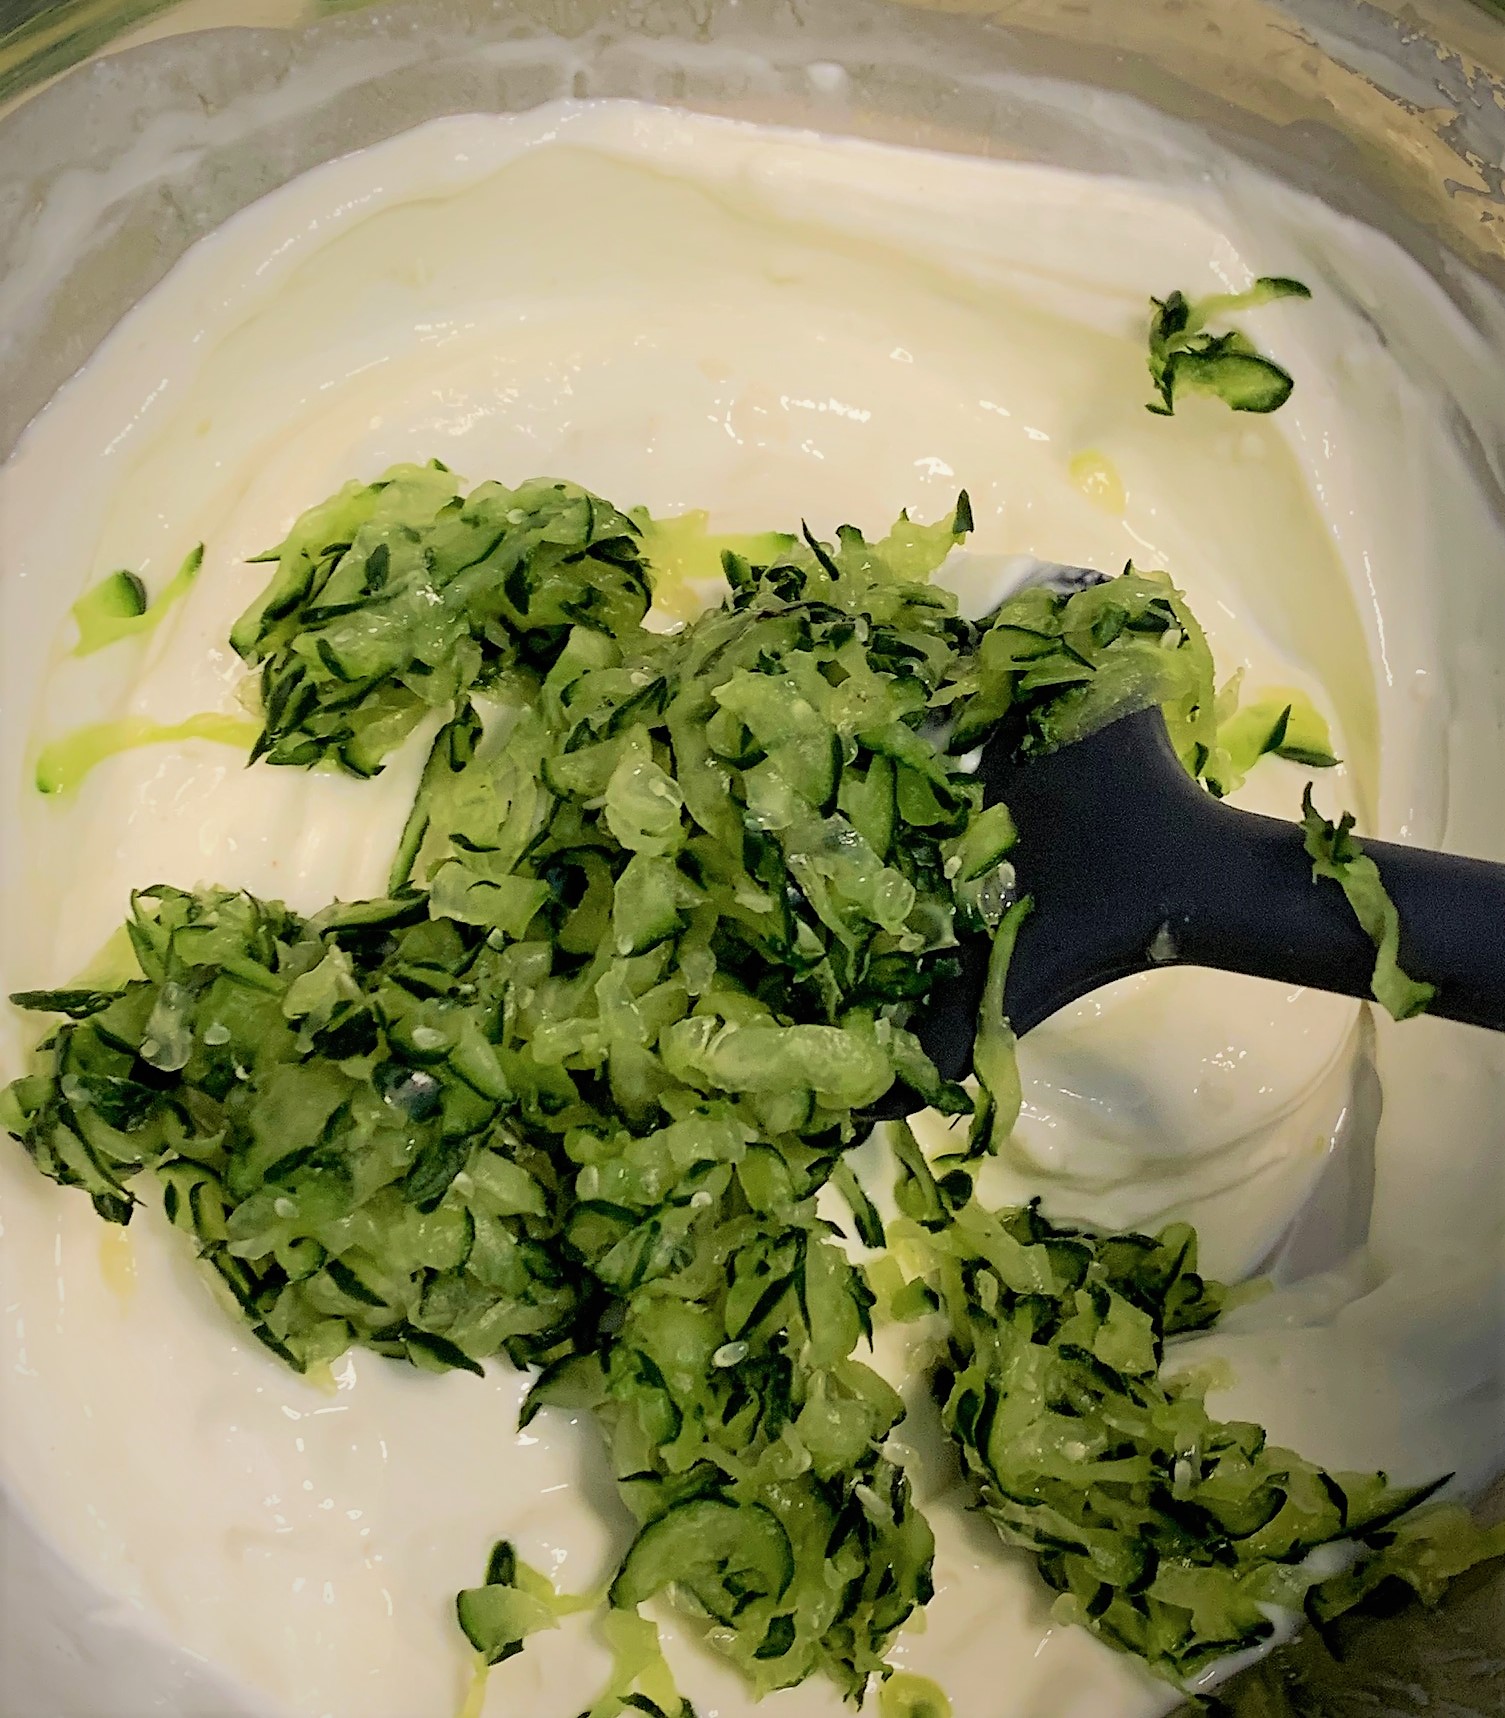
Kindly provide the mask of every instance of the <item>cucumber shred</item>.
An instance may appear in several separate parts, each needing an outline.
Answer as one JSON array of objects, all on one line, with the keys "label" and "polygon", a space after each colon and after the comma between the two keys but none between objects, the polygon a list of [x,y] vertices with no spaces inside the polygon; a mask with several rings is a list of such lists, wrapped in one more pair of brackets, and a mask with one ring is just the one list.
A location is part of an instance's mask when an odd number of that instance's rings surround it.
[{"label": "cucumber shred", "polygon": [[198,543],[154,602],[150,599],[145,583],[138,574],[126,569],[117,570],[89,588],[71,609],[79,633],[73,654],[82,657],[126,639],[151,634],[177,602],[187,595],[202,569],[204,546]]},{"label": "cucumber shred", "polygon": [[[1004,1536],[1031,1547],[1070,1616],[1174,1676],[1257,1637],[1265,1598],[1295,1597],[1290,1556],[1411,1501],[1374,1478],[1332,1477],[1208,1419],[1192,1391],[1158,1382],[1164,1342],[1217,1316],[1221,1292],[1198,1277],[1190,1232],[1097,1238],[1051,1228],[1037,1212],[983,1212],[964,1163],[929,1165],[907,1128],[895,1129],[899,1219],[885,1223],[844,1156],[866,1131],[861,1112],[900,1078],[943,1113],[974,1112],[972,1094],[941,1079],[906,1023],[955,966],[961,934],[993,939],[971,1151],[996,1150],[1017,1116],[1020,1089],[1001,998],[1012,936],[1028,906],[1014,897],[1008,810],[984,806],[963,754],[997,730],[1025,749],[1064,744],[1126,711],[1158,703],[1193,774],[1214,759],[1220,722],[1206,640],[1165,577],[1137,571],[1070,595],[1029,589],[976,625],[928,577],[972,525],[967,498],[935,525],[901,518],[891,533],[709,538],[702,518],[655,524],[566,482],[463,485],[437,462],[348,487],[298,519],[231,642],[260,675],[262,762],[371,775],[420,730],[434,736],[383,898],[332,905],[310,917],[230,889],[140,891],[126,925],[136,970],[107,986],[21,993],[13,1001],[59,1017],[0,1111],[42,1174],[87,1193],[103,1219],[122,1224],[151,1191],[272,1354],[305,1371],[360,1346],[423,1370],[536,1369],[522,1422],[556,1410],[594,1415],[636,1533],[610,1588],[608,1621],[622,1664],[605,1711],[685,1712],[637,1606],[665,1593],[689,1609],[759,1695],[821,1674],[854,1701],[883,1676],[896,1633],[931,1597],[933,1538],[891,1440],[905,1403],[862,1358],[876,1297],[816,1206],[833,1182],[878,1268],[898,1234],[932,1264],[885,1291],[888,1316],[947,1320],[946,1424]],[[485,1666],[503,1662],[562,1613],[505,1546],[479,1586],[459,1595],[457,1620]],[[658,543],[680,583],[721,569],[728,595],[671,634],[646,629]],[[1415,1571],[1462,1556],[1405,1541]]]},{"label": "cucumber shred", "polygon": [[1210,789],[1220,798],[1238,789],[1260,758],[1269,754],[1311,768],[1332,768],[1340,761],[1333,752],[1329,726],[1308,695],[1298,689],[1274,689],[1239,707],[1236,683],[1219,695],[1220,710],[1225,700],[1233,706],[1218,725],[1215,753],[1202,773]]},{"label": "cucumber shred", "polygon": [[1234,411],[1269,413],[1282,407],[1295,387],[1291,375],[1276,362],[1260,354],[1247,337],[1237,330],[1216,334],[1207,331],[1208,322],[1286,298],[1309,299],[1312,293],[1303,283],[1286,277],[1259,277],[1247,291],[1192,300],[1177,289],[1163,300],[1152,299],[1153,312],[1149,334],[1149,370],[1158,396],[1146,408],[1156,415],[1173,416],[1178,398],[1196,392],[1219,398]]},{"label": "cucumber shred", "polygon": [[526,1572],[519,1581],[520,1568],[511,1544],[503,1540],[492,1552],[484,1585],[457,1594],[456,1609],[459,1626],[488,1667],[499,1664],[521,1652],[528,1635],[558,1627],[559,1608],[551,1587],[546,1594],[532,1589],[543,1582],[541,1577],[529,1584]]},{"label": "cucumber shred", "polygon": [[1376,946],[1376,957],[1371,986],[1375,999],[1399,1022],[1424,1012],[1435,994],[1435,986],[1408,974],[1400,964],[1401,924],[1399,914],[1382,881],[1377,867],[1352,832],[1355,819],[1348,812],[1335,824],[1324,818],[1314,805],[1310,782],[1304,792],[1302,806],[1305,850],[1312,863],[1313,880],[1336,882],[1342,889],[1355,916]]},{"label": "cucumber shred", "polygon": [[779,1606],[795,1576],[795,1559],[788,1532],[775,1514],[757,1503],[744,1508],[718,1498],[692,1498],[672,1506],[638,1534],[612,1585],[611,1603],[632,1609],[673,1585],[694,1599],[706,1614],[724,1626],[730,1626],[751,1606]]}]

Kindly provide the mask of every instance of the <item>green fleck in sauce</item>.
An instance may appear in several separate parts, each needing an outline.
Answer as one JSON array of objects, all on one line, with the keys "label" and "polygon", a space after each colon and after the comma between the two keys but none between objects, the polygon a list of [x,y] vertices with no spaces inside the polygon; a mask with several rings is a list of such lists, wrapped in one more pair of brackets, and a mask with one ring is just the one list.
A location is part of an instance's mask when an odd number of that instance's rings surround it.
[{"label": "green fleck in sauce", "polygon": [[952,1718],[952,1706],[944,1691],[933,1680],[905,1671],[897,1671],[881,1686],[878,1702],[879,1718]]},{"label": "green fleck in sauce", "polygon": [[485,1702],[490,1667],[479,1653],[475,1659],[473,1674],[457,1718],[481,1718]]},{"label": "green fleck in sauce", "polygon": [[260,731],[256,724],[244,718],[206,712],[175,724],[163,724],[138,716],[85,726],[46,746],[38,758],[35,781],[38,792],[47,795],[65,795],[74,791],[96,766],[114,755],[144,746],[194,739],[243,748],[249,751]]},{"label": "green fleck in sauce", "polygon": [[190,590],[202,566],[204,548],[202,542],[192,550],[154,604],[149,602],[143,581],[134,573],[123,570],[112,573],[89,589],[71,608],[79,630],[79,639],[72,654],[82,658],[125,638],[143,636],[153,631],[167,612]]}]

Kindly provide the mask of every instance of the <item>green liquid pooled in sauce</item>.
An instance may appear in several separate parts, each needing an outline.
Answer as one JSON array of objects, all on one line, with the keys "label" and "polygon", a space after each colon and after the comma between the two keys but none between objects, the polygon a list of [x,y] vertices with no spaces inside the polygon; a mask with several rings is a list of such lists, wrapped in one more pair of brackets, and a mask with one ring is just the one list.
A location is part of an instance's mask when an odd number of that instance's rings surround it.
[{"label": "green liquid pooled in sauce", "polygon": [[791,535],[775,532],[718,534],[709,531],[709,514],[698,510],[656,519],[640,509],[633,515],[642,530],[643,550],[653,569],[653,594],[656,605],[668,618],[683,624],[706,607],[708,582],[723,579],[723,555],[728,553],[759,565],[777,560],[796,541]]},{"label": "green liquid pooled in sauce", "polygon": [[883,1683],[879,1693],[878,1708],[880,1718],[954,1718],[950,1701],[940,1686],[930,1679],[905,1671],[897,1671]]},{"label": "green liquid pooled in sauce", "polygon": [[163,724],[138,715],[85,726],[44,747],[37,761],[35,780],[37,790],[44,795],[65,795],[74,791],[96,766],[116,754],[146,746],[195,739],[242,748],[249,752],[260,731],[258,724],[245,718],[215,713],[203,713],[174,724]]}]

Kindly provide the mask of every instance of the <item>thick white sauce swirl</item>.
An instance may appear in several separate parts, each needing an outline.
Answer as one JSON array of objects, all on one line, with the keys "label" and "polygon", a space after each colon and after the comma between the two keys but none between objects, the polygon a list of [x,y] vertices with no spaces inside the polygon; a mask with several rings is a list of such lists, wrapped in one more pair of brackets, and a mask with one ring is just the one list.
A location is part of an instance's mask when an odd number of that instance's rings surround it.
[{"label": "thick white sauce swirl", "polygon": [[[981,551],[1166,568],[1190,594],[1226,675],[1307,690],[1330,715],[1348,764],[1323,789],[1390,833],[1440,836],[1441,789],[1425,772],[1431,626],[1414,588],[1431,526],[1397,516],[1394,419],[1412,398],[1370,330],[1332,301],[1261,312],[1257,335],[1300,379],[1279,419],[1240,419],[1205,401],[1168,421],[1147,415],[1142,331],[1150,292],[1238,289],[1256,272],[1301,272],[1322,215],[1248,238],[1259,182],[1245,185],[1243,215],[1203,198],[1031,167],[881,148],[619,104],[442,121],[311,173],[249,209],[183,259],[39,419],[0,477],[0,626],[4,655],[4,989],[63,981],[119,923],[131,886],[212,881],[282,897],[300,909],[379,890],[414,780],[409,758],[371,784],[259,767],[204,741],[134,750],[102,764],[70,798],[42,803],[28,783],[37,745],[90,718],[244,712],[228,626],[263,581],[248,560],[346,477],[437,454],[472,480],[560,474],[659,513],[705,506],[719,527],[885,525],[900,506],[933,518],[970,490]],[[12,1549],[0,1569],[0,1657],[22,1677],[7,1713],[199,1713],[233,1706],[304,1718],[441,1718],[458,1707],[470,1672],[450,1606],[501,1534],[572,1591],[600,1583],[625,1535],[589,1429],[555,1413],[516,1433],[517,1376],[421,1377],[364,1354],[341,1362],[331,1392],[294,1378],[247,1338],[158,1219],[107,1233],[80,1197],[43,1184],[14,1149],[0,1152],[0,1404],[5,1482],[61,1562]],[[1104,992],[1026,1041],[1026,1116],[989,1192],[1119,1227],[1195,1219],[1211,1271],[1240,1275],[1275,1257],[1285,1287],[1205,1344],[1232,1363],[1226,1405],[1328,1463],[1481,1479],[1500,1456],[1498,1201],[1466,1190],[1498,1184],[1489,1135],[1500,1057],[1478,1035],[1428,1022],[1377,1039],[1385,1108],[1374,1168],[1375,1033],[1350,1002],[1207,974],[1169,971]],[[1079,1633],[1052,1625],[1038,1585],[922,1458],[919,1484],[938,1531],[937,1598],[894,1660],[942,1682],[959,1718],[1095,1718],[1161,1711],[1174,1696]],[[153,639],[75,661],[64,612],[85,583],[124,565],[158,589],[197,539],[207,546],[199,584]],[[583,1621],[542,1639],[493,1676],[487,1712],[571,1718],[599,1691],[607,1659]],[[737,1680],[671,1625],[671,1656],[701,1718],[747,1711]],[[1243,791],[1247,803],[1290,816],[1305,776],[1267,761]],[[815,1684],[768,1701],[771,1718],[836,1714],[835,1694]],[[29,1028],[8,1022],[7,1076]]]}]

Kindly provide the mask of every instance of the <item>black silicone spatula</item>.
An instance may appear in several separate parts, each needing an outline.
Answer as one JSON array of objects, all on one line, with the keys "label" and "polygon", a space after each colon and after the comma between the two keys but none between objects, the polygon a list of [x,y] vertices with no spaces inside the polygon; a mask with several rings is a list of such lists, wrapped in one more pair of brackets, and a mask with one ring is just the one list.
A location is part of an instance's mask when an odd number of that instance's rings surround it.
[{"label": "black silicone spatula", "polygon": [[[1336,881],[1314,881],[1300,825],[1229,807],[1193,781],[1177,759],[1158,708],[1125,717],[1081,741],[1022,762],[999,740],[985,748],[978,767],[987,803],[1006,802],[1020,831],[1014,858],[1018,895],[1031,897],[1034,908],[1020,928],[1007,978],[1004,1011],[1021,1036],[1066,1005],[1112,980],[1172,963],[1207,967],[1367,998],[1376,954]],[[1437,987],[1428,1013],[1505,1031],[1505,865],[1363,840],[1400,915],[1402,968]],[[910,1024],[944,1076],[956,1080],[968,1073],[989,948],[980,938],[960,948],[962,970]],[[920,1106],[908,1088],[895,1088],[872,1112],[888,1119]]]}]

